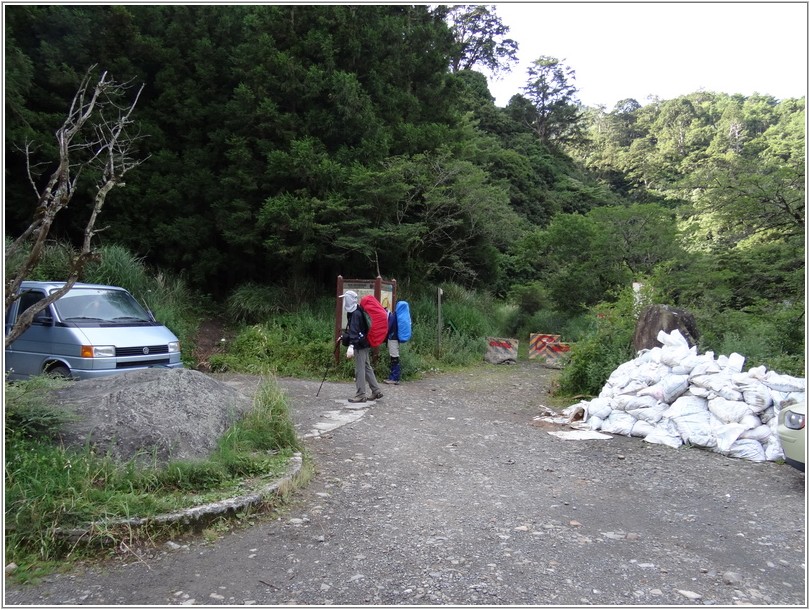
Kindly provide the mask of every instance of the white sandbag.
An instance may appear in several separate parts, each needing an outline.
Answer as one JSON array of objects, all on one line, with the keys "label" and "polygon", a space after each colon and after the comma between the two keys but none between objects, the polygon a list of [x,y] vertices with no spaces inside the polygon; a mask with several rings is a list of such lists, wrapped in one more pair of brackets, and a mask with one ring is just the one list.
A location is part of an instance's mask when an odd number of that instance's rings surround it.
[{"label": "white sandbag", "polygon": [[633,426],[636,424],[637,420],[628,414],[621,411],[612,411],[610,415],[603,421],[601,428],[602,432],[630,436]]},{"label": "white sandbag", "polygon": [[736,442],[743,432],[745,432],[745,428],[741,425],[737,423],[729,423],[713,429],[716,440],[716,447],[721,452],[728,452],[735,441]]},{"label": "white sandbag", "polygon": [[656,428],[652,423],[645,421],[640,420],[636,420],[631,428],[630,432],[630,436],[644,438]]},{"label": "white sandbag", "polygon": [[776,419],[776,415],[774,406],[772,405],[759,414],[759,418],[761,422],[765,424],[769,423],[772,419],[774,420]]},{"label": "white sandbag", "polygon": [[664,411],[668,408],[667,404],[658,402],[653,406],[644,408],[628,410],[627,413],[640,421],[645,421],[655,425],[657,423],[662,419]]},{"label": "white sandbag", "polygon": [[716,391],[716,395],[726,399],[730,401],[743,401],[743,393],[735,389],[731,386],[724,386]]},{"label": "white sandbag", "polygon": [[701,398],[692,396],[681,396],[663,413],[663,417],[673,421],[683,441],[698,446],[711,447],[716,445],[716,440],[710,428],[710,413],[707,407],[707,401]]},{"label": "white sandbag", "polygon": [[612,372],[607,381],[609,383],[613,386],[619,388],[624,386],[632,378],[635,371],[638,367],[638,364],[634,361],[629,361],[620,365]]},{"label": "white sandbag", "polygon": [[697,397],[705,398],[714,397],[715,393],[711,390],[694,385],[690,385],[686,395],[698,396]]},{"label": "white sandbag", "polygon": [[668,446],[674,448],[678,448],[684,443],[674,423],[670,420],[664,418],[644,439],[646,442]]},{"label": "white sandbag", "polygon": [[762,424],[752,429],[745,429],[739,436],[739,438],[755,440],[763,444],[772,436],[771,427],[765,424]]},{"label": "white sandbag", "polygon": [[738,373],[742,371],[745,361],[745,357],[735,352],[729,355],[727,364],[726,369],[730,372],[734,373]]},{"label": "white sandbag", "polygon": [[654,396],[646,395],[620,395],[613,399],[612,404],[615,409],[623,411],[628,411],[636,409],[642,409],[654,406],[659,402]]},{"label": "white sandbag", "polygon": [[720,372],[721,368],[717,362],[713,357],[708,357],[694,366],[690,374],[690,378],[711,374],[718,373]]},{"label": "white sandbag", "polygon": [[718,373],[695,376],[691,376],[689,380],[690,384],[711,390],[716,393],[721,392],[723,388],[733,386],[733,383],[729,375],[722,372]]},{"label": "white sandbag", "polygon": [[758,427],[763,423],[758,415],[752,413],[748,413],[743,416],[739,422],[742,425],[748,430],[754,429]]},{"label": "white sandbag", "polygon": [[774,406],[777,407],[777,413],[783,409],[798,404],[806,404],[806,392],[780,392],[771,390],[771,395],[774,401]]},{"label": "white sandbag", "polygon": [[748,370],[747,375],[751,378],[760,381],[764,379],[767,374],[767,370],[765,366],[761,366],[757,367],[754,367]]},{"label": "white sandbag", "polygon": [[733,443],[727,452],[721,452],[726,456],[744,459],[756,462],[762,462],[766,461],[765,451],[762,444],[757,441],[749,439],[739,439]]},{"label": "white sandbag", "polygon": [[639,365],[647,363],[660,363],[661,347],[655,347],[648,350],[641,350],[636,357],[635,362]]},{"label": "white sandbag", "polygon": [[635,395],[649,386],[645,383],[636,379],[633,379],[623,387],[616,390],[614,396],[627,395]]},{"label": "white sandbag", "polygon": [[690,355],[682,360],[675,366],[672,367],[671,372],[674,374],[682,374],[691,375],[695,367],[709,361],[713,362],[713,358],[708,358],[704,355],[699,355],[690,349]]},{"label": "white sandbag", "polygon": [[737,382],[742,391],[743,399],[749,406],[754,413],[760,413],[772,405],[773,401],[770,390],[762,383],[754,379],[749,377],[747,381],[741,382]]},{"label": "white sandbag", "polygon": [[597,417],[601,419],[604,419],[610,415],[612,409],[608,400],[600,398],[596,398],[588,402],[584,403],[585,409],[585,421],[589,420],[593,417]]},{"label": "white sandbag", "polygon": [[683,336],[677,328],[668,333],[662,329],[657,335],[657,340],[665,347],[680,347],[688,349],[689,347],[687,340]]},{"label": "white sandbag", "polygon": [[806,379],[794,377],[787,375],[782,375],[770,370],[762,381],[766,386],[773,390],[784,392],[804,392],[806,389]]},{"label": "white sandbag", "polygon": [[660,402],[671,403],[688,389],[689,385],[689,379],[687,375],[677,375],[669,374],[658,383],[642,390],[638,392],[638,396],[651,396]]},{"label": "white sandbag", "polygon": [[591,430],[595,431],[600,430],[603,422],[602,418],[595,416],[591,416],[586,420],[588,425]]},{"label": "white sandbag", "polygon": [[586,402],[580,402],[564,409],[561,413],[567,420],[569,422],[581,421],[585,419],[586,413]]},{"label": "white sandbag", "polygon": [[649,386],[659,382],[672,371],[669,366],[656,362],[641,363],[635,370],[632,375],[634,379],[639,381]]},{"label": "white sandbag", "polygon": [[716,397],[708,400],[708,410],[725,423],[740,423],[744,416],[751,413],[750,409],[745,402],[733,401],[720,397]]},{"label": "white sandbag", "polygon": [[610,398],[615,395],[615,391],[613,387],[610,383],[606,383],[603,387],[598,396],[598,398]]},{"label": "white sandbag", "polygon": [[772,435],[767,441],[762,444],[766,459],[769,461],[775,461],[784,459],[784,453],[777,436]]},{"label": "white sandbag", "polygon": [[689,349],[688,347],[683,347],[667,346],[662,349],[661,360],[662,363],[670,367],[676,366],[694,354],[694,351]]},{"label": "white sandbag", "polygon": [[695,413],[705,412],[708,413],[708,404],[706,400],[702,398],[694,396],[685,395],[678,398],[663,414],[666,419],[673,419]]}]

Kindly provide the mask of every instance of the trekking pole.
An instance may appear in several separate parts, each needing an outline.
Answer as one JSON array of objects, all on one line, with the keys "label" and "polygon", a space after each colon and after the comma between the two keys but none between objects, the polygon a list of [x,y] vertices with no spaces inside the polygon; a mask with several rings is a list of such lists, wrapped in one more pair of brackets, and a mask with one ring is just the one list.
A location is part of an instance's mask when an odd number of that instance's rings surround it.
[{"label": "trekking pole", "polygon": [[[319,397],[318,396],[325,381],[327,375],[332,365],[332,363],[331,359],[325,371],[324,376],[315,397]],[[339,339],[335,343],[334,357],[332,360],[336,360],[340,344]]]}]

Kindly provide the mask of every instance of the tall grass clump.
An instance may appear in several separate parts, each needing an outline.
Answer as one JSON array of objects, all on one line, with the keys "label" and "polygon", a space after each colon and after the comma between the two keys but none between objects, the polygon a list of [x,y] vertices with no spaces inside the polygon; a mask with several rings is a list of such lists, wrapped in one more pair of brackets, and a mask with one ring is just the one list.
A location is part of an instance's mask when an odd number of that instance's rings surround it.
[{"label": "tall grass clump", "polygon": [[120,286],[124,288],[140,299],[144,299],[152,287],[152,278],[142,258],[135,255],[125,248],[117,245],[105,245],[98,249],[98,257],[86,265],[81,280],[90,283]]},{"label": "tall grass clump", "polygon": [[242,326],[224,354],[216,354],[211,357],[212,370],[220,372],[230,371],[257,374],[271,373],[284,376],[318,377],[334,356],[334,301],[327,299],[332,308],[324,307],[323,303],[303,307],[292,313],[281,313],[271,317],[262,323]]},{"label": "tall grass clump", "polygon": [[285,294],[281,286],[266,285],[254,283],[249,283],[238,286],[228,297],[225,304],[225,310],[228,317],[236,322],[248,324],[262,323],[285,310],[289,306],[289,302],[284,301]]},{"label": "tall grass clump", "polygon": [[[53,281],[66,279],[70,271],[72,255],[74,255],[74,249],[68,242],[49,241],[45,243],[40,261],[30,272],[25,279],[43,281]],[[6,276],[16,275],[29,251],[23,248],[12,257],[5,259],[5,272]],[[11,238],[5,237],[6,252],[12,242]]]},{"label": "tall grass clump", "polygon": [[225,305],[225,312],[229,318],[239,323],[250,324],[262,323],[281,313],[290,313],[313,307],[318,308],[324,301],[322,290],[318,289],[314,282],[300,278],[293,278],[284,284],[275,285],[250,282],[239,286],[227,297]]},{"label": "tall grass clump", "polygon": [[24,382],[5,383],[5,431],[6,437],[16,434],[26,438],[54,438],[58,433],[61,427],[72,419],[71,414],[54,408],[44,403],[42,399],[43,394],[51,390],[66,386],[72,382],[67,380],[45,376],[36,376]]},{"label": "tall grass clump", "polygon": [[254,399],[254,408],[222,438],[219,449],[219,455],[226,453],[234,454],[249,452],[266,451],[299,450],[301,447],[289,414],[289,409],[281,389],[273,378],[266,378],[262,382]]}]

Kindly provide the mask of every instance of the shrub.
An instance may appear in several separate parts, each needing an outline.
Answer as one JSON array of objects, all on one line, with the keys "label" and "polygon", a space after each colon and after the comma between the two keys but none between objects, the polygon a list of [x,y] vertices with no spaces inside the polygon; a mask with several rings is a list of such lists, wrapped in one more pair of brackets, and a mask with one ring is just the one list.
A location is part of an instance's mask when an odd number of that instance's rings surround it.
[{"label": "shrub", "polygon": [[632,343],[635,326],[635,318],[633,314],[633,296],[632,289],[624,290],[616,303],[599,305],[593,308],[593,316],[594,332],[580,339],[573,345],[560,378],[560,393],[568,395],[598,395],[611,373],[620,365],[634,358]]}]

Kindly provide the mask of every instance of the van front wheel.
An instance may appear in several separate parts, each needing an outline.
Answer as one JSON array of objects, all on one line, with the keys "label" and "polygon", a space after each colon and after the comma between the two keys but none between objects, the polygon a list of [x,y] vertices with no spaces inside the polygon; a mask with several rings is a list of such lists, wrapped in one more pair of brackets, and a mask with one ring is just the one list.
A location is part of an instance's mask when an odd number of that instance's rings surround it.
[{"label": "van front wheel", "polygon": [[56,378],[71,379],[71,373],[69,368],[63,365],[57,365],[48,370],[47,375],[50,377]]}]

